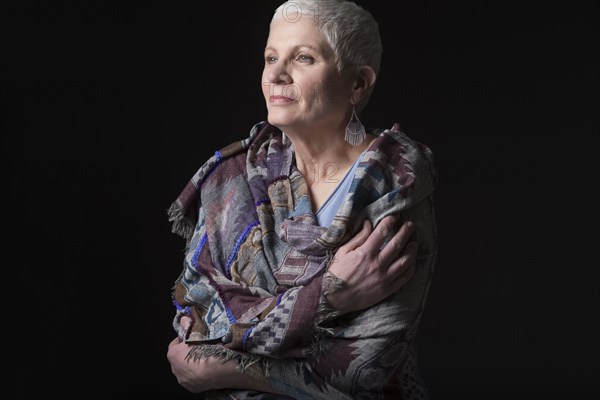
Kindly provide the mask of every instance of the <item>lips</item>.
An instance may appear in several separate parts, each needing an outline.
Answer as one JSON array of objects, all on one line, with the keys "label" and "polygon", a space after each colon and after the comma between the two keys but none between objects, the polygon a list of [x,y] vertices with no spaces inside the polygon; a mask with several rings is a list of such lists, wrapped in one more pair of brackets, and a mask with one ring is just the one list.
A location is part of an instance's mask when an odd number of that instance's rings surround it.
[{"label": "lips", "polygon": [[273,95],[269,97],[269,102],[272,103],[285,104],[290,103],[295,101],[296,100],[285,96],[277,96]]}]

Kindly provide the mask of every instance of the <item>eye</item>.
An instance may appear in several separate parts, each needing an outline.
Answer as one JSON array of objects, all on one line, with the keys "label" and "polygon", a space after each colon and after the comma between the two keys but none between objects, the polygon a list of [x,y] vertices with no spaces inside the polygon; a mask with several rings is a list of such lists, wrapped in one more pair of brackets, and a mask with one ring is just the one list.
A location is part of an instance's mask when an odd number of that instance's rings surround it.
[{"label": "eye", "polygon": [[276,62],[277,61],[277,57],[269,55],[265,57],[265,62],[268,64],[272,64]]},{"label": "eye", "polygon": [[304,63],[308,63],[310,64],[314,62],[314,58],[308,55],[304,54],[299,54],[296,59],[298,61]]}]

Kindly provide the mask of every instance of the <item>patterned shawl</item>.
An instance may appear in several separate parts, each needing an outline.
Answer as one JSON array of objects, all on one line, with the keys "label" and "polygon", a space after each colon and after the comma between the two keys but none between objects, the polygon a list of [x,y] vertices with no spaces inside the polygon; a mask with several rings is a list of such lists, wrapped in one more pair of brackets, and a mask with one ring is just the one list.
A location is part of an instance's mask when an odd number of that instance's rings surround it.
[{"label": "patterned shawl", "polygon": [[[173,324],[177,333],[193,346],[189,358],[213,356],[237,360],[241,370],[297,399],[419,399],[428,396],[418,376],[413,342],[431,279],[437,246],[432,196],[437,177],[429,148],[412,140],[396,128],[372,131],[377,136],[360,160],[351,187],[330,227],[318,227],[304,178],[295,165],[293,151],[278,129],[263,121],[253,127],[248,138],[232,144],[217,152],[201,167],[168,210],[174,231],[187,239],[183,270],[176,280],[172,293],[176,313]],[[399,214],[401,221],[409,219],[415,222],[419,251],[414,275],[402,289],[369,309],[340,316],[326,304],[323,295],[340,283],[327,270],[336,250],[359,231],[365,218],[375,225],[389,214]],[[266,399],[283,397],[240,390],[212,391],[209,398],[227,399]],[[183,315],[189,315],[194,321],[188,332],[183,332],[178,322]]]}]

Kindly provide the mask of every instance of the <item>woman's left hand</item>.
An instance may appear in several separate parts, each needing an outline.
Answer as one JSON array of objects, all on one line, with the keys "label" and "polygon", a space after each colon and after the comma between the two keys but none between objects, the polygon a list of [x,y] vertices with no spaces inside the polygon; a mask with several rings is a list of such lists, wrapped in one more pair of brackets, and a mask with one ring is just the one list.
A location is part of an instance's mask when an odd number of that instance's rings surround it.
[{"label": "woman's left hand", "polygon": [[[220,361],[213,357],[196,360],[186,359],[191,347],[179,338],[175,338],[168,346],[167,358],[171,365],[171,370],[176,377],[179,384],[192,393],[198,393],[217,388],[218,384],[217,382],[219,373],[225,367]],[[191,322],[191,318],[183,316],[180,322],[186,330]]]},{"label": "woman's left hand", "polygon": [[[175,338],[169,345],[167,355],[168,360],[171,365],[171,370],[176,377],[179,384],[192,393],[198,393],[216,389],[241,389],[278,394],[282,394],[272,387],[265,381],[258,381],[243,373],[237,372],[237,362],[233,360],[225,362],[216,357],[210,357],[199,359],[186,359],[191,347],[180,338]],[[180,324],[187,331],[192,321],[189,317],[185,316],[181,318]]]},{"label": "woman's left hand", "polygon": [[176,377],[179,384],[192,393],[198,393],[210,390],[214,388],[215,382],[212,381],[211,376],[214,371],[213,364],[215,360],[208,358],[197,360],[187,360],[186,357],[191,347],[176,337],[169,345],[167,357],[171,365],[171,370]]}]

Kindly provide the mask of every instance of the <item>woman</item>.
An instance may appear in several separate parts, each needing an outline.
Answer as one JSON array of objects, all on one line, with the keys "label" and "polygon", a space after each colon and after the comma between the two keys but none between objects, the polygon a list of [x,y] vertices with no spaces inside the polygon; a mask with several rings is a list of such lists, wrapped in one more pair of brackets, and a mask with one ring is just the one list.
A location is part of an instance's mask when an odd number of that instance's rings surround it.
[{"label": "woman", "polygon": [[282,4],[274,14],[265,51],[265,64],[262,80],[269,120],[254,125],[248,138],[221,149],[199,169],[169,211],[175,231],[187,238],[185,266],[172,291],[177,311],[173,325],[179,336],[169,344],[168,358],[179,383],[192,392],[207,392],[215,398],[296,398],[300,399],[427,398],[418,376],[413,342],[429,284],[436,252],[435,227],[431,194],[435,185],[435,172],[428,147],[416,143],[396,128],[366,132],[358,117],[374,88],[382,50],[377,25],[368,12],[349,1],[295,1]]}]

